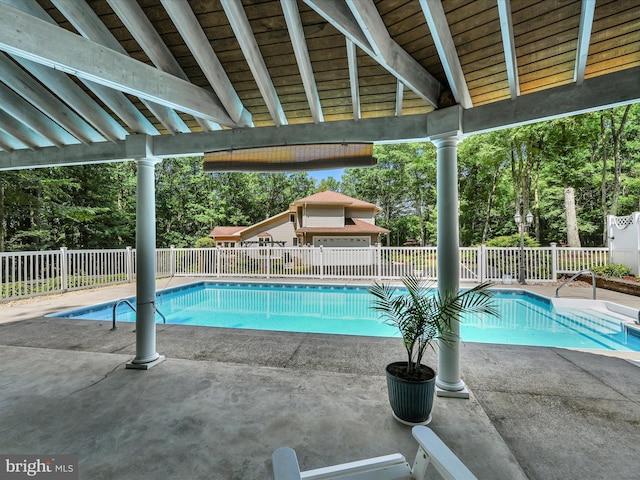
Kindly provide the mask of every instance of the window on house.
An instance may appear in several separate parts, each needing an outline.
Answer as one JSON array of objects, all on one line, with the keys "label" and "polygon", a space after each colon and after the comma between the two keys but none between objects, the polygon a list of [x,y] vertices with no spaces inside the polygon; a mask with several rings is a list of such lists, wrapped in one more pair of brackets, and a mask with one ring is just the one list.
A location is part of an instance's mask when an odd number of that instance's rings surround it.
[{"label": "window on house", "polygon": [[298,238],[296,237],[295,236],[292,240],[293,247],[294,246],[298,246]]},{"label": "window on house", "polygon": [[290,216],[290,223],[295,223],[295,214],[291,213]]}]

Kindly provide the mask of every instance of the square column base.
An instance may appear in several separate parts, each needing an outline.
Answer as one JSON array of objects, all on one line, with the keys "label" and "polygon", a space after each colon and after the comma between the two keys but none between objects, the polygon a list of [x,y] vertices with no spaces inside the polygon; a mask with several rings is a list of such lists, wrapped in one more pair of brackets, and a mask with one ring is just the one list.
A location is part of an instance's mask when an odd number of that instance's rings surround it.
[{"label": "square column base", "polygon": [[436,396],[441,397],[455,398],[470,399],[470,393],[466,385],[462,390],[454,391],[446,390],[436,386]]},{"label": "square column base", "polygon": [[147,370],[157,365],[165,360],[167,358],[163,355],[161,355],[156,359],[147,363],[138,363],[128,362],[124,368],[128,369]]}]

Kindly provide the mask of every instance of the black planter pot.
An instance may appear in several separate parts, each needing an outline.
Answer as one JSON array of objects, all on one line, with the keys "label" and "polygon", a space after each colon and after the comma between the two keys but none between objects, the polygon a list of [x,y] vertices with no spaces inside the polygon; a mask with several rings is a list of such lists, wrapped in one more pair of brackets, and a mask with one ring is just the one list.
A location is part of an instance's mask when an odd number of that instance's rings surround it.
[{"label": "black planter pot", "polygon": [[427,369],[433,374],[431,379],[420,381],[414,381],[402,379],[395,376],[389,372],[389,368],[395,365],[406,366],[408,362],[394,362],[386,366],[386,373],[389,401],[395,418],[403,424],[412,425],[427,425],[431,420],[431,414],[435,393],[435,371],[429,367],[423,365],[422,368]]}]

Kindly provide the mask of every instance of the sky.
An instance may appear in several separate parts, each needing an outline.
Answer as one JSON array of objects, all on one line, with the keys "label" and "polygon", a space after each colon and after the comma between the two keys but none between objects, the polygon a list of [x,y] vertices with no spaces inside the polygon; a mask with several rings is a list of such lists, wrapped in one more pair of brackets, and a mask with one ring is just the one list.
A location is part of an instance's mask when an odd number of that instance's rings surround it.
[{"label": "sky", "polygon": [[339,181],[341,180],[341,177],[344,171],[343,167],[342,169],[324,170],[317,170],[307,171],[307,174],[312,178],[318,181],[327,178],[331,176],[335,179]]}]

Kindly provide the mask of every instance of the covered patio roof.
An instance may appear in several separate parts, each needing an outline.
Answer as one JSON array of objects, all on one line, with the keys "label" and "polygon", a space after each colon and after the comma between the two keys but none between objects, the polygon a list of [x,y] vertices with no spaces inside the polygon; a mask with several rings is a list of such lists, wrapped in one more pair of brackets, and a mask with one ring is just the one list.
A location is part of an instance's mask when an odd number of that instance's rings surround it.
[{"label": "covered patio roof", "polygon": [[640,11],[635,0],[536,1],[526,0],[253,0],[0,0],[0,170],[123,160],[145,157],[165,158],[252,147],[314,143],[389,142],[430,139],[453,132],[469,134],[640,101]]}]

